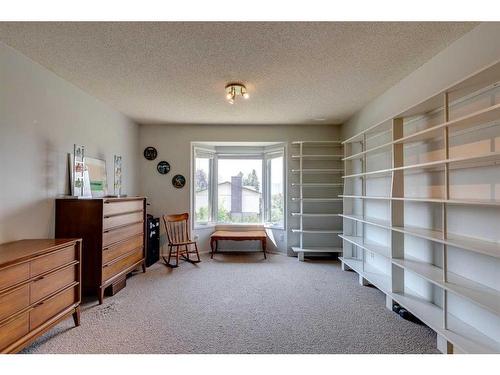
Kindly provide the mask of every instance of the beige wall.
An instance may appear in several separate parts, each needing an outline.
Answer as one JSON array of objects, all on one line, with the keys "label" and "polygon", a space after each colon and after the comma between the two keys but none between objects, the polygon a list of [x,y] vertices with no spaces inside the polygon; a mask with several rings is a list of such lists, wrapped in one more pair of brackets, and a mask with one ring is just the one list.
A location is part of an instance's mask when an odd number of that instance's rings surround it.
[{"label": "beige wall", "polygon": [[342,127],[342,139],[346,139],[379,122],[390,118],[402,112],[406,109],[420,102],[469,75],[500,59],[500,22],[483,23],[453,43],[430,60],[384,93],[373,100],[348,120]]},{"label": "beige wall", "polygon": [[[149,212],[157,216],[167,213],[190,212],[190,142],[229,141],[270,142],[290,142],[296,140],[336,140],[339,136],[339,126],[317,125],[265,125],[259,126],[239,125],[140,125],[140,147],[141,151],[148,146],[155,146],[158,151],[158,158],[150,162],[140,155],[139,168],[140,192],[148,197],[151,204]],[[274,250],[286,251],[287,232],[281,231],[273,231],[274,238],[271,242],[275,242]],[[208,250],[208,237],[214,228],[196,231],[200,237],[200,243],[203,250]],[[182,189],[177,189],[172,186],[171,179],[176,174],[183,174],[186,178],[186,186]],[[161,159],[169,162],[172,170],[166,175],[160,175],[156,170],[156,165]],[[290,156],[290,147],[288,147],[288,156]]]},{"label": "beige wall", "polygon": [[0,42],[0,243],[25,238],[49,237],[54,235],[54,198],[60,194],[68,193],[68,176],[67,153],[72,151],[74,142],[87,147],[87,155],[106,159],[108,170],[108,186],[112,189],[113,184],[112,171],[114,154],[122,155],[124,162],[124,193],[136,193],[137,178],[136,174],[138,126],[121,114],[105,105],[8,46]]}]

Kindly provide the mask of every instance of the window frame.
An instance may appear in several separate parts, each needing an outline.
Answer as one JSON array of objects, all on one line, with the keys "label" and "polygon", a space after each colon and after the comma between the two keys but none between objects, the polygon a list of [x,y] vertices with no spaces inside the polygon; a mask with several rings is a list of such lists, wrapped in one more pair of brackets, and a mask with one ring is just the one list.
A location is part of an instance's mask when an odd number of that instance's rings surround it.
[{"label": "window frame", "polygon": [[[219,225],[227,227],[234,226],[253,226],[277,229],[282,229],[286,228],[287,215],[287,186],[286,182],[287,160],[287,146],[285,142],[276,143],[270,146],[250,146],[242,145],[218,146],[206,144],[202,142],[192,142],[192,151],[191,174],[192,181],[191,188],[191,205],[190,209],[191,213],[193,229],[202,229]],[[230,159],[250,159],[261,160],[262,170],[262,194],[261,198],[262,210],[262,222],[258,223],[223,223],[217,221],[218,213],[218,165],[219,160]],[[195,185],[196,159],[200,158],[199,153],[202,159],[205,154],[210,159],[209,170],[209,191],[208,195],[209,215],[209,220],[206,222],[197,222],[195,213],[196,209],[196,189]],[[271,167],[271,160],[277,157],[283,157],[283,225],[270,223],[271,211],[270,179]],[[223,142],[217,142],[218,145]]]},{"label": "window frame", "polygon": [[[213,226],[217,223],[214,220],[214,208],[217,207],[217,197],[216,190],[217,188],[214,177],[217,173],[217,168],[216,155],[215,151],[210,149],[196,146],[192,146],[192,168],[191,175],[192,179],[191,190],[191,209],[190,209],[192,221],[192,225],[193,229]],[[209,159],[208,193],[208,212],[209,216],[207,222],[200,222],[196,221],[196,186],[195,182],[196,170],[196,158],[205,158]]]},{"label": "window frame", "polygon": [[[266,150],[264,154],[263,167],[263,180],[264,226],[271,228],[284,229],[286,225],[286,203],[287,199],[286,182],[286,149],[284,144],[277,147],[271,147]],[[273,224],[271,221],[272,214],[271,175],[272,170],[271,165],[272,159],[283,157],[282,176],[282,181],[283,187],[282,191],[283,197],[283,225],[277,224]]]}]

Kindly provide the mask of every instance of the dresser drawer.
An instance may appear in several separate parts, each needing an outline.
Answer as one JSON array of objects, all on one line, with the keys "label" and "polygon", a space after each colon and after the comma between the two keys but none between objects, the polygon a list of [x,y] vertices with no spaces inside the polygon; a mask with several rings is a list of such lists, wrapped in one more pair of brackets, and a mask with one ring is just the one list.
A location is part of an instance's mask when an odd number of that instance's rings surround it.
[{"label": "dresser drawer", "polygon": [[69,263],[77,259],[77,252],[75,246],[67,247],[39,258],[36,259],[31,262],[31,275],[32,277]]},{"label": "dresser drawer", "polygon": [[33,309],[30,313],[30,328],[33,329],[39,326],[73,304],[78,301],[77,290],[74,286],[61,292],[47,300],[43,301]]},{"label": "dresser drawer", "polygon": [[144,224],[142,223],[138,223],[112,230],[108,230],[103,233],[103,247],[107,247],[109,245],[114,243],[144,232]]},{"label": "dresser drawer", "polygon": [[119,259],[114,262],[107,265],[103,266],[103,282],[108,280],[122,272],[126,269],[139,261],[143,258],[143,250],[141,247],[140,249],[136,249],[131,252],[127,255]]},{"label": "dresser drawer", "polygon": [[0,270],[0,290],[2,290],[16,284],[29,279],[30,275],[30,268],[29,263],[24,263],[8,267]]},{"label": "dresser drawer", "polygon": [[77,265],[73,265],[51,273],[33,281],[30,285],[31,290],[30,297],[30,304],[38,301],[59,290],[60,290],[78,280],[77,273]]},{"label": "dresser drawer", "polygon": [[103,265],[137,248],[142,248],[144,244],[143,239],[143,235],[141,234],[136,236],[112,246],[103,249]]},{"label": "dresser drawer", "polygon": [[29,332],[29,313],[24,313],[0,326],[0,350],[2,350],[19,339],[25,335]]},{"label": "dresser drawer", "polygon": [[0,321],[1,321],[25,308],[29,305],[29,283],[22,286],[4,293],[0,295]]},{"label": "dresser drawer", "polygon": [[143,211],[138,212],[126,214],[116,216],[106,217],[103,220],[103,229],[105,230],[125,225],[139,222],[143,222],[144,218],[143,215]]},{"label": "dresser drawer", "polygon": [[106,216],[113,215],[130,212],[136,211],[143,210],[144,206],[143,199],[139,200],[125,201],[116,202],[110,201],[104,202],[103,207],[103,215]]}]

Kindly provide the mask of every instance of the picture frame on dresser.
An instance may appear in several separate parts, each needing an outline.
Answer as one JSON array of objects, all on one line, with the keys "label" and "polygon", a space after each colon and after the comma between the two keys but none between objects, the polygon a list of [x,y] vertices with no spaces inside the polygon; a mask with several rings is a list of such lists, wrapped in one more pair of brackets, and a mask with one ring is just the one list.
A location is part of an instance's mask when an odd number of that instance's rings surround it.
[{"label": "picture frame on dresser", "polygon": [[90,188],[92,197],[97,198],[105,197],[108,193],[106,161],[96,158],[89,157],[85,156],[84,160],[86,168],[88,169],[88,173],[90,184]]}]

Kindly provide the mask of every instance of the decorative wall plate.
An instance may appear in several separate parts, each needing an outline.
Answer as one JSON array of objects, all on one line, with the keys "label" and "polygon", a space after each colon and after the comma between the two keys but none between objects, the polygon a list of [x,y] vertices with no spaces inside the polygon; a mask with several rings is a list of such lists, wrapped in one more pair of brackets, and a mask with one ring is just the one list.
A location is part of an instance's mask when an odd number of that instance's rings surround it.
[{"label": "decorative wall plate", "polygon": [[157,165],[157,169],[160,174],[167,174],[170,170],[170,164],[166,161],[160,161]]},{"label": "decorative wall plate", "polygon": [[148,160],[152,160],[156,159],[158,153],[157,152],[156,148],[149,146],[144,149],[144,157]]},{"label": "decorative wall plate", "polygon": [[178,175],[180,174],[176,175],[172,178],[172,184],[174,187],[179,189],[184,187],[186,182],[185,177],[182,175]]}]

